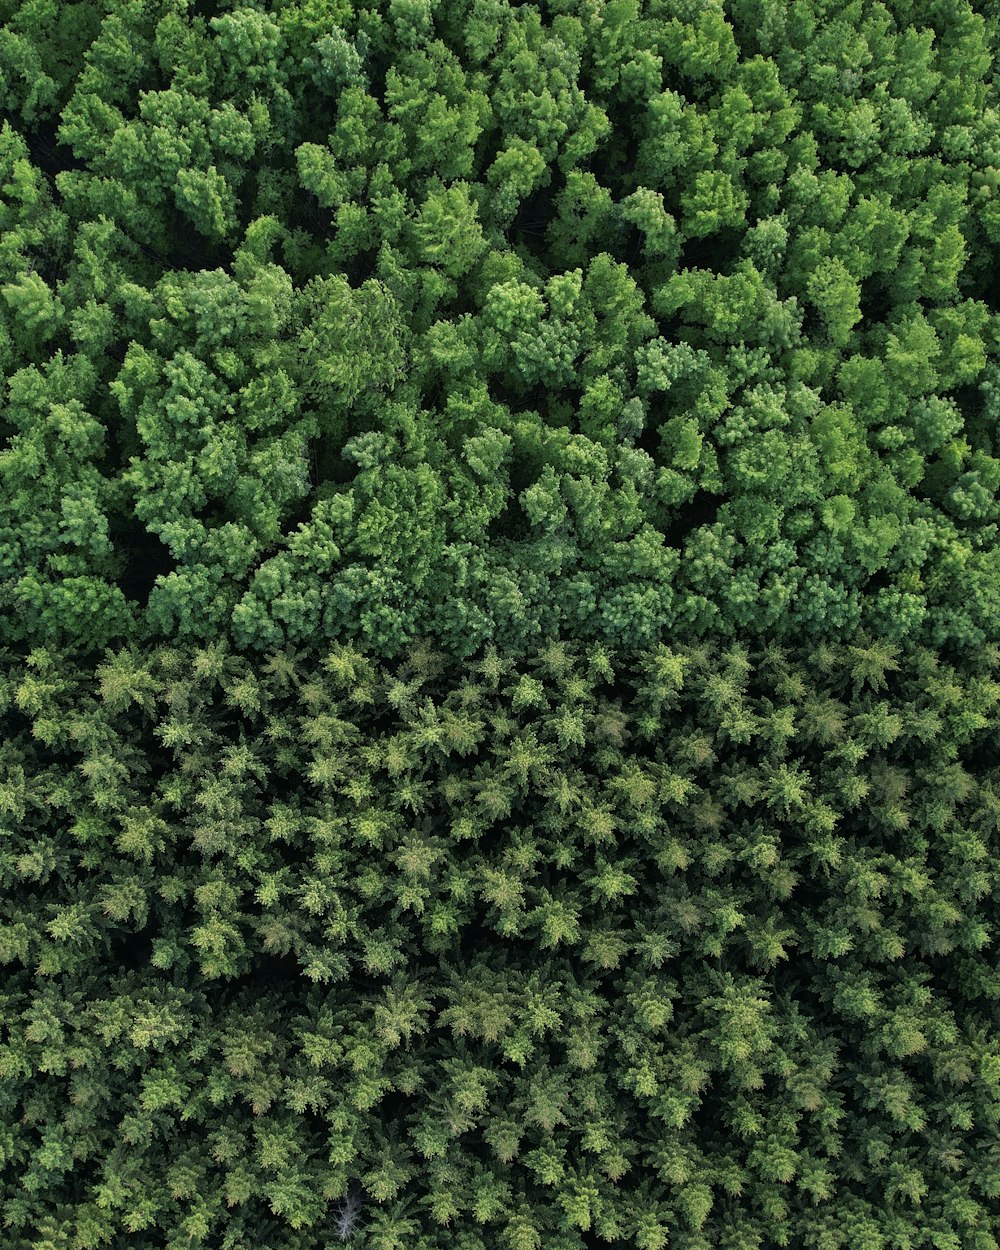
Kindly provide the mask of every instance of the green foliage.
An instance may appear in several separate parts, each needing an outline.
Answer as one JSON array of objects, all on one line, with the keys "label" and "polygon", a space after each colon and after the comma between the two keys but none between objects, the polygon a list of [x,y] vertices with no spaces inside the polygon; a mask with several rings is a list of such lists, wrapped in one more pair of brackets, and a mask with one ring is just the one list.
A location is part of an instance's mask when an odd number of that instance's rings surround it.
[{"label": "green foliage", "polygon": [[345,644],[317,656],[278,650],[260,664],[220,644],[109,650],[93,672],[41,647],[4,686],[0,955],[6,967],[4,1218],[9,1245],[27,1250],[56,1211],[76,1241],[216,1228],[230,1244],[321,1245],[348,1229],[369,1244],[567,1244],[601,1229],[652,1247],[695,1235],[763,1247],[855,1223],[859,1238],[886,1236],[886,1192],[907,1237],[962,1204],[963,1220],[994,1228],[997,1049],[989,1031],[998,988],[989,937],[996,878],[1000,657],[995,649],[952,668],[931,651],[863,638],[813,654],[683,645],[622,654],[555,641],[517,658],[489,648],[459,666],[424,641],[390,664]]},{"label": "green foliage", "polygon": [[[167,547],[150,592],[125,590],[137,625],[100,625],[160,637],[229,634],[243,647],[351,636],[390,655],[422,633],[467,654],[488,637],[517,650],[556,630],[648,646],[664,633],[847,641],[858,628],[955,650],[996,641],[996,450],[986,411],[997,343],[989,256],[995,244],[991,27],[964,2],[925,12],[730,7],[486,3],[251,7],[203,15],[180,5],[55,6],[38,0],[4,11],[9,102],[1,146],[0,349],[8,373],[80,355],[98,372],[93,389],[72,395],[107,430],[108,523],[127,536],[124,553]],[[352,439],[370,433],[403,438],[414,461],[376,523]],[[479,501],[463,461],[463,444],[492,430],[512,441],[503,473]],[[177,436],[168,392],[198,413]],[[108,606],[119,591],[110,565],[78,574],[109,579]],[[185,383],[151,376],[180,361]]]},{"label": "green foliage", "polygon": [[369,280],[355,292],[343,277],[338,275],[316,280],[303,290],[298,314],[304,324],[298,342],[300,359],[295,368],[305,394],[319,403],[321,410],[351,408],[363,394],[368,404],[374,401],[378,393],[390,387],[404,373],[405,357],[404,331],[396,299],[383,284]]},{"label": "green foliage", "polygon": [[381,1250],[579,1250],[597,1244],[694,1250],[997,1250],[1000,1183],[996,969],[1000,600],[1000,330],[995,289],[1000,228],[1000,10],[992,0],[536,0],[0,1],[0,1021],[0,1241],[11,1250],[314,1249],[346,1240]]}]

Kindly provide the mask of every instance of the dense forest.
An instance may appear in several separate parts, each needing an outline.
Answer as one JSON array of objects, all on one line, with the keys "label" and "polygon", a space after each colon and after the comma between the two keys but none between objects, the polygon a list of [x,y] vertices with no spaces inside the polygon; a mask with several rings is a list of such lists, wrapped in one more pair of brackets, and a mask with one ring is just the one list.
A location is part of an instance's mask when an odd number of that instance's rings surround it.
[{"label": "dense forest", "polygon": [[547,1250],[1000,1250],[1000,4],[979,0],[0,0],[0,1244],[6,1250]]}]

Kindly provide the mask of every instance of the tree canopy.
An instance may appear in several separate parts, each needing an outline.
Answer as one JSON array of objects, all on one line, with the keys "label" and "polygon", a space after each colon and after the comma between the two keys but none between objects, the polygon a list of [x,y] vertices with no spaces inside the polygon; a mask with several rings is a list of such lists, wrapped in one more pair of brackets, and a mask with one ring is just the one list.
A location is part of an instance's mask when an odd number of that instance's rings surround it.
[{"label": "tree canopy", "polygon": [[979,0],[0,0],[0,1243],[14,1250],[324,1250],[340,1239],[375,1250],[773,1250],[998,1250],[999,1211],[1000,513],[1000,7]]}]

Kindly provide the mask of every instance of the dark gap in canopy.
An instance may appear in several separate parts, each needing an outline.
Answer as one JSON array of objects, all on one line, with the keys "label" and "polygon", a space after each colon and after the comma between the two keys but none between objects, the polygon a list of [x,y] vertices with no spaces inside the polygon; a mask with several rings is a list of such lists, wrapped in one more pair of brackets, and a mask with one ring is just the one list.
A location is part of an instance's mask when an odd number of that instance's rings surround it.
[{"label": "dark gap in canopy", "polygon": [[145,606],[158,576],[169,574],[176,567],[173,555],[156,535],[138,525],[127,534],[119,549],[125,560],[125,570],[118,583],[126,597]]},{"label": "dark gap in canopy", "polygon": [[722,500],[703,491],[698,491],[692,500],[684,504],[671,506],[669,523],[661,529],[667,545],[678,547],[697,529],[715,522]]},{"label": "dark gap in canopy", "polygon": [[28,148],[31,163],[53,180],[58,173],[68,170],[83,170],[86,166],[85,160],[75,156],[71,147],[60,142],[57,137],[59,122],[58,117],[49,121],[36,123],[29,129],[8,111],[4,111],[0,116],[3,122],[7,122],[24,140]]},{"label": "dark gap in canopy", "polygon": [[689,237],[683,242],[677,264],[677,270],[692,269],[706,270],[718,274],[728,275],[739,257],[744,233],[743,229],[730,227],[699,237]]}]

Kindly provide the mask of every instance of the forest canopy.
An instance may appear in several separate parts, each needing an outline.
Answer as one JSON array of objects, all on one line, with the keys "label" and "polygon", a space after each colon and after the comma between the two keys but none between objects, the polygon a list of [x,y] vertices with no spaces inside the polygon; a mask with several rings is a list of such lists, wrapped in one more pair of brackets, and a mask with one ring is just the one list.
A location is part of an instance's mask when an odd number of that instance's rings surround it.
[{"label": "forest canopy", "polygon": [[0,1243],[14,1250],[324,1250],[343,1239],[367,1250],[997,1250],[1000,1245],[1000,303],[1000,6],[982,0],[0,0]]}]

